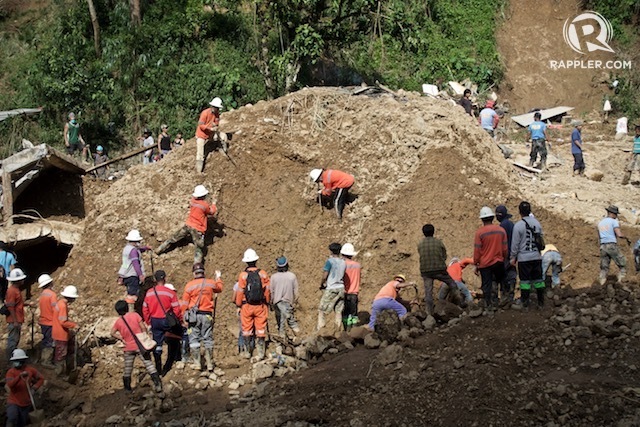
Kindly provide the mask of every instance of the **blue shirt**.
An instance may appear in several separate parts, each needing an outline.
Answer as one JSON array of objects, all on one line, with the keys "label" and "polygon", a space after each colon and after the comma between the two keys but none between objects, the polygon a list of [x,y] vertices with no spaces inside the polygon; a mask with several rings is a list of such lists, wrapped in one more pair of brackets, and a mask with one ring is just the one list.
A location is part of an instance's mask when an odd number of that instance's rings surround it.
[{"label": "blue shirt", "polygon": [[484,129],[493,130],[494,128],[494,117],[498,117],[498,115],[493,109],[489,108],[485,108],[479,113],[481,127]]},{"label": "blue shirt", "polygon": [[545,137],[545,133],[544,133],[547,127],[545,123],[541,121],[535,121],[529,125],[528,129],[531,134],[531,138],[534,140],[539,139],[546,139]]},{"label": "blue shirt", "polygon": [[326,289],[339,289],[344,288],[344,283],[343,279],[346,269],[346,263],[344,259],[336,257],[329,257],[324,266],[323,270],[329,273],[326,282]]},{"label": "blue shirt", "polygon": [[14,266],[17,262],[15,257],[11,252],[5,251],[0,251],[0,264],[4,269],[7,277],[11,269],[11,266]]},{"label": "blue shirt", "polygon": [[619,224],[618,220],[610,217],[606,217],[598,223],[598,227],[600,242],[601,244],[610,243],[617,243],[617,240],[614,229],[619,228]]},{"label": "blue shirt", "polygon": [[572,143],[571,146],[571,153],[574,154],[581,154],[582,152],[582,148],[577,146],[574,141],[578,141],[581,145],[582,143],[581,136],[581,132],[576,128],[572,131],[571,138]]},{"label": "blue shirt", "polygon": [[633,154],[640,154],[640,135],[636,135],[634,139],[633,152]]}]

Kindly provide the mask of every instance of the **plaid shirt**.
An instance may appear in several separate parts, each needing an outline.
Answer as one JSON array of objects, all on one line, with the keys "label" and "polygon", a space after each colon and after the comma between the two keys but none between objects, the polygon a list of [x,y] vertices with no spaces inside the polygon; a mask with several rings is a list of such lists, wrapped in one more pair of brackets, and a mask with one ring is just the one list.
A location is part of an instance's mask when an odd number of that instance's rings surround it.
[{"label": "plaid shirt", "polygon": [[447,267],[446,262],[447,255],[445,246],[443,244],[440,240],[433,237],[426,237],[418,244],[418,250],[420,257],[420,271],[422,275],[433,272],[446,271]]}]

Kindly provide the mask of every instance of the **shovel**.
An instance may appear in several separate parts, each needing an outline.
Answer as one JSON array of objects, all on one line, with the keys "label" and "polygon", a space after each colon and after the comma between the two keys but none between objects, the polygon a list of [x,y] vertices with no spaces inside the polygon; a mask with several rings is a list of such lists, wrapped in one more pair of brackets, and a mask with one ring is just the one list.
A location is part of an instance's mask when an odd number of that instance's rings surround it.
[{"label": "shovel", "polygon": [[29,395],[33,409],[29,414],[29,419],[31,424],[37,425],[41,424],[44,420],[44,413],[42,409],[37,409],[35,402],[34,395],[33,397],[33,392],[29,383],[28,380],[25,380],[26,385]]}]

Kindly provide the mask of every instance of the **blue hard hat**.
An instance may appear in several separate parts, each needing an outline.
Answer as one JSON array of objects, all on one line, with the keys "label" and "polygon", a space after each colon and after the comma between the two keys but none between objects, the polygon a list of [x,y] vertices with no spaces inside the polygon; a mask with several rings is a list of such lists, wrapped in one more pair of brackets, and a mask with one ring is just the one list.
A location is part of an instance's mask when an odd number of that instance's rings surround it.
[{"label": "blue hard hat", "polygon": [[277,267],[285,267],[288,263],[288,261],[286,257],[282,256],[278,258],[277,257],[276,263]]},{"label": "blue hard hat", "polygon": [[98,152],[103,151],[103,147],[100,145],[98,145],[96,149]]}]

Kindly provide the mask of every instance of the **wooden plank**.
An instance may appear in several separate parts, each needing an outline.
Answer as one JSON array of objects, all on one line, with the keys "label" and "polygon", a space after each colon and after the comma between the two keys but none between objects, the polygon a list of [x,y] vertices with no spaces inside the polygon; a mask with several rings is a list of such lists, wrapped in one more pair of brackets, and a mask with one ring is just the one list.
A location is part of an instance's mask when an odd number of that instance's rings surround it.
[{"label": "wooden plank", "polygon": [[97,169],[126,159],[150,149],[157,147],[156,145],[148,147],[141,147],[133,151],[124,154],[117,157],[106,162],[86,169],[84,173],[89,173]]},{"label": "wooden plank", "polygon": [[520,163],[514,162],[512,162],[512,164],[527,171],[535,173],[541,173],[544,172],[540,169],[534,168]]},{"label": "wooden plank", "polygon": [[11,225],[13,222],[12,216],[13,214],[13,188],[11,175],[12,174],[6,171],[3,171],[2,179],[3,201],[3,218],[6,225]]}]

